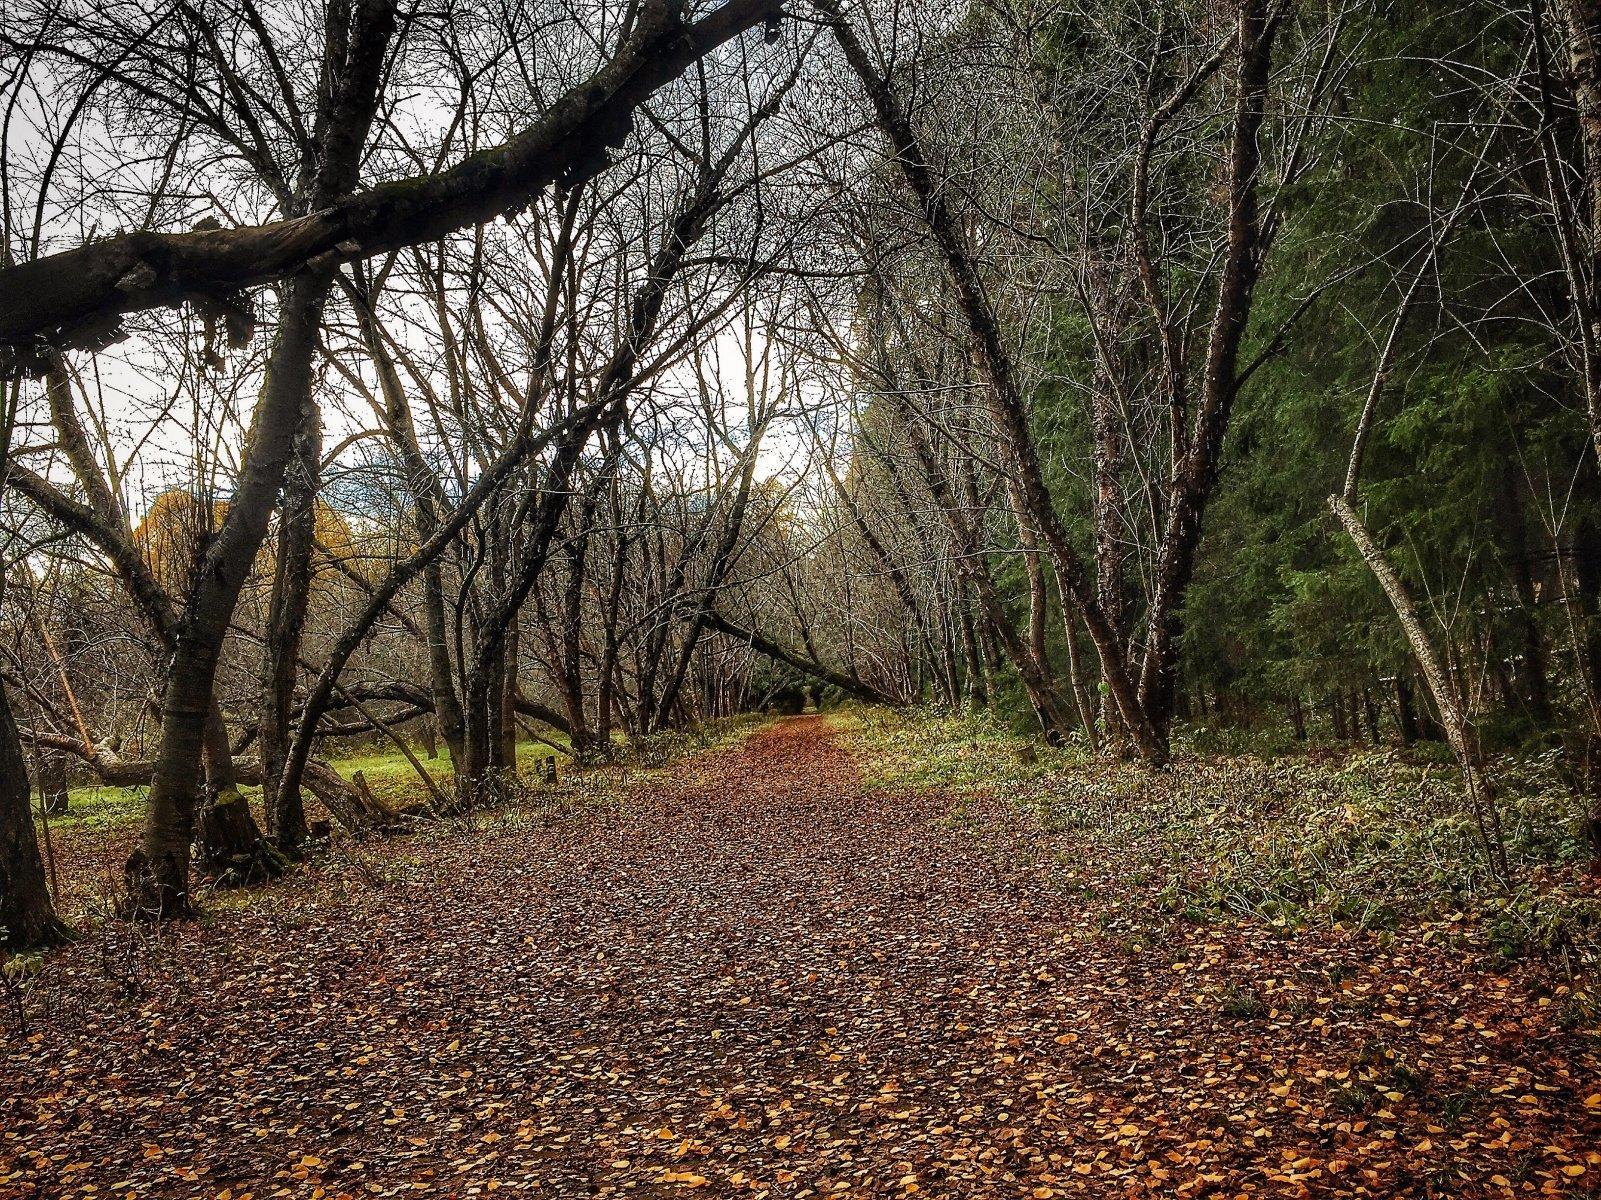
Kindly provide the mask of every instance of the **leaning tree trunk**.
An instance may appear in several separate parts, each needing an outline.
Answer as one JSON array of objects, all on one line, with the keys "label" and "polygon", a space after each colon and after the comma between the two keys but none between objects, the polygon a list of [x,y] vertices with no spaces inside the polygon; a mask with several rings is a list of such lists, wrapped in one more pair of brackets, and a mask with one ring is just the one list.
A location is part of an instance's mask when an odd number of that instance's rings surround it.
[{"label": "leaning tree trunk", "polygon": [[1438,709],[1448,744],[1457,758],[1468,791],[1473,813],[1492,870],[1504,881],[1510,876],[1493,784],[1485,771],[1482,752],[1468,713],[1418,613],[1411,592],[1372,537],[1346,497],[1330,495],[1328,503],[1392,605]]}]

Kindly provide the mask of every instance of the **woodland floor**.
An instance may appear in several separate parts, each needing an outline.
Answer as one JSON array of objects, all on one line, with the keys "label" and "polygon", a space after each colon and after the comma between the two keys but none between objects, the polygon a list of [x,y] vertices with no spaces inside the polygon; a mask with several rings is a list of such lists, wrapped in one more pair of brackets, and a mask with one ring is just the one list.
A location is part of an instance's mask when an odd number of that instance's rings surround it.
[{"label": "woodland floor", "polygon": [[33,995],[32,1031],[0,1053],[0,1195],[183,1197],[541,1194],[1032,1197],[1064,1195],[1601,1195],[1601,1069],[1594,1040],[1558,1028],[1533,976],[1492,971],[1428,940],[1165,921],[1154,945],[1097,932],[1095,889],[1063,882],[1071,841],[1040,854],[1041,831],[999,802],[970,807],[957,823],[940,792],[871,790],[825,720],[799,717],[767,727],[736,748],[696,756],[615,801],[552,817],[393,840],[317,866],[256,898],[215,903],[205,922],[160,937],[105,930],[51,957]]}]

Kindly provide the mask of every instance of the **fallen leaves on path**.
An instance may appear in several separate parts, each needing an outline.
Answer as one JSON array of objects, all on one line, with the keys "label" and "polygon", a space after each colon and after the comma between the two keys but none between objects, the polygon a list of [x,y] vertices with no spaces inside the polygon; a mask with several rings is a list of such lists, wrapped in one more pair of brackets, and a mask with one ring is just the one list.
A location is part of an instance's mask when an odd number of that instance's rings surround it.
[{"label": "fallen leaves on path", "polygon": [[1093,900],[1039,847],[1040,833],[995,803],[953,830],[938,793],[867,793],[822,720],[784,721],[739,749],[700,757],[625,802],[545,825],[516,821],[475,834],[395,840],[370,887],[326,865],[248,905],[218,912],[153,955],[105,935],[53,958],[33,1039],[0,1057],[0,1195],[303,1197],[512,1194],[675,1196],[1579,1196],[1601,1189],[1601,1073],[1591,1044],[1556,1028],[1522,977],[1490,974],[1403,935],[1386,949],[1369,935],[1167,923],[1161,944],[1136,947],[1097,928]]}]

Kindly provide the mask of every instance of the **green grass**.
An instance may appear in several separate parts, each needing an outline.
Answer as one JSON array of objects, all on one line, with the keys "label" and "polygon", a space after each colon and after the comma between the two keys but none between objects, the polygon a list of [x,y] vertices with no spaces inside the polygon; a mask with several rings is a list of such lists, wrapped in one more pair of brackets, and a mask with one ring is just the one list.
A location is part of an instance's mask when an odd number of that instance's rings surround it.
[{"label": "green grass", "polygon": [[143,817],[145,788],[128,789],[105,786],[90,786],[70,790],[69,812],[49,818],[52,829],[90,831],[112,829],[138,820]]},{"label": "green grass", "polygon": [[[93,785],[71,789],[68,812],[50,818],[51,828],[64,834],[110,831],[139,823],[144,818],[146,789]],[[377,797],[392,803],[411,803],[424,791],[414,767],[392,743],[384,743],[334,757],[329,762],[346,780],[360,770]],[[566,737],[553,731],[549,739],[558,749],[526,738],[518,743],[519,769],[527,780],[537,778],[537,766],[551,755],[557,756],[559,769],[566,770],[572,760]],[[453,782],[448,756],[441,750],[439,757],[429,761],[419,749],[413,752],[436,782],[448,792]],[[260,797],[260,788],[245,788],[244,795],[253,802]]]},{"label": "green grass", "polygon": [[[670,731],[620,746],[621,770],[629,774],[665,768],[688,754],[735,744],[766,722],[764,718],[753,716],[713,722],[689,731]],[[51,831],[63,835],[110,832],[136,825],[144,818],[146,789],[94,785],[71,789],[68,812],[50,818]],[[394,744],[385,741],[333,756],[328,762],[347,781],[359,770],[377,797],[398,806],[420,799],[425,791],[414,767]],[[550,730],[547,743],[523,737],[517,747],[519,771],[525,783],[537,793],[541,788],[542,762],[554,755],[564,778],[574,764],[567,735]],[[438,785],[448,793],[453,784],[450,760],[442,748],[438,759],[428,760],[422,751],[414,748],[415,755]],[[246,788],[243,792],[252,803],[259,800],[260,788]]]},{"label": "green grass", "polygon": [[924,711],[909,715],[889,709],[853,707],[830,714],[830,722],[849,742],[869,751],[862,760],[865,782],[871,787],[891,789],[927,787],[955,791],[977,790],[998,782],[1029,783],[1056,776],[1090,760],[1085,747],[1077,742],[1057,749],[1011,731],[998,719],[987,713],[955,715]]},{"label": "green grass", "polygon": [[[360,751],[332,757],[329,764],[347,780],[360,770],[376,796],[392,804],[411,803],[422,795],[424,788],[413,766],[392,743],[385,742]],[[565,735],[552,731],[548,739],[558,748],[525,738],[519,741],[517,751],[519,773],[528,781],[538,779],[538,766],[553,754],[558,760],[558,770],[565,770],[572,762],[569,743]],[[439,757],[430,761],[419,751],[413,751],[431,777],[448,794],[454,784],[448,755],[441,749]]]}]

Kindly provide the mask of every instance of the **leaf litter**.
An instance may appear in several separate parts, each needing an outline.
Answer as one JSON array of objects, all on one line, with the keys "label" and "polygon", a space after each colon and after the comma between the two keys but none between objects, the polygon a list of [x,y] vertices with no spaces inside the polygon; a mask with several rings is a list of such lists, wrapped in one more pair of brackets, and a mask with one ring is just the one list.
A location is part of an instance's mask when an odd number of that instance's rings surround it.
[{"label": "leaf litter", "polygon": [[0,1195],[157,1197],[578,1196],[1582,1196],[1601,1193],[1601,1066],[1593,1039],[1558,1025],[1536,978],[1512,968],[1497,973],[1419,935],[1164,920],[1155,936],[1122,937],[1100,910],[1126,864],[1094,863],[1101,887],[1081,886],[1069,835],[1048,834],[999,800],[966,801],[960,830],[938,789],[866,789],[858,762],[820,717],[783,720],[736,748],[698,756],[631,789],[614,804],[577,810],[554,822],[496,822],[468,836],[425,836],[379,844],[356,877],[329,861],[282,887],[129,951],[113,929],[53,956],[35,995],[44,1016],[0,1057]]}]

